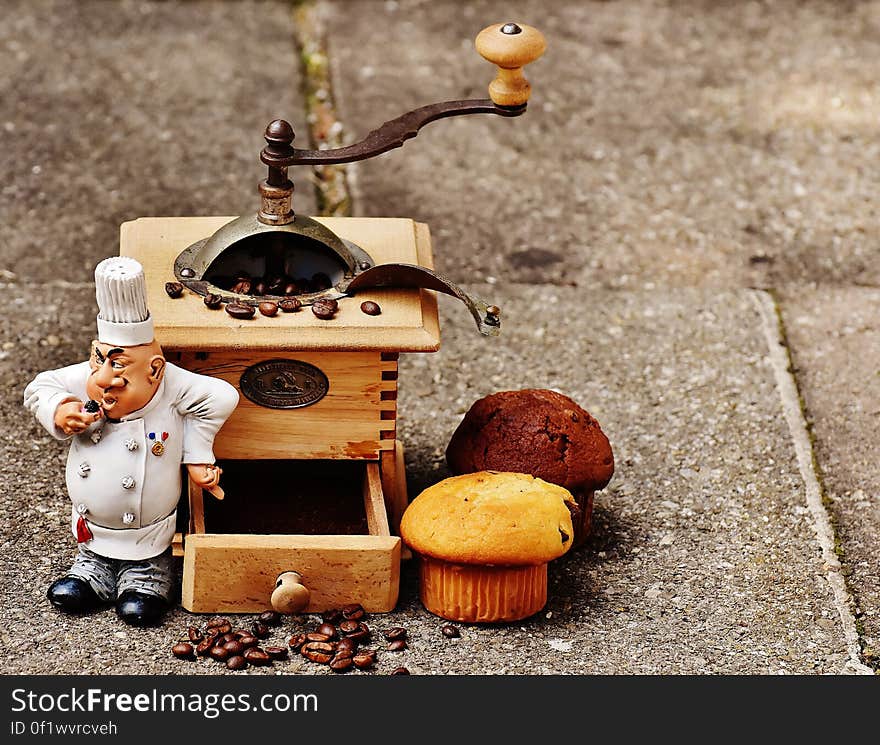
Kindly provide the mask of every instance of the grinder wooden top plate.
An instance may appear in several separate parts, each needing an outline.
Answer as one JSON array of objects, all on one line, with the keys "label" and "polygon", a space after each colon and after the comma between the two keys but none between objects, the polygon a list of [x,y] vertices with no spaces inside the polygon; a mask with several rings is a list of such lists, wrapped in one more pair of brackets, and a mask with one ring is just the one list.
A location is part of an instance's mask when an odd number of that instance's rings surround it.
[{"label": "grinder wooden top plate", "polygon": [[[188,246],[212,234],[235,217],[179,217],[175,218],[141,218],[121,224],[120,233],[120,255],[134,257],[143,265],[146,279],[149,309],[154,319],[157,339],[166,350],[248,349],[430,352],[439,350],[439,324],[436,293],[422,289],[373,289],[339,300],[339,309],[332,320],[317,319],[308,306],[292,313],[279,312],[275,317],[266,317],[257,312],[251,320],[234,319],[222,309],[209,310],[199,295],[187,289],[178,299],[169,298],[164,288],[166,282],[175,281],[173,268],[176,257]],[[411,263],[434,269],[428,225],[403,218],[316,218],[332,231],[364,249],[376,263]],[[377,302],[383,311],[377,316],[369,316],[359,309],[366,299]]]}]

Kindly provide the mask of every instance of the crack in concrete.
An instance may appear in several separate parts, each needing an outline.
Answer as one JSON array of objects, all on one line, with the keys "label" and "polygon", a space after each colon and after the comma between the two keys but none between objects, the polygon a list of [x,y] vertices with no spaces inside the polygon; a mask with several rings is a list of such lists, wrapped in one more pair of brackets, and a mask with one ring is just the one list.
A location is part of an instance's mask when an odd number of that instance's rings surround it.
[{"label": "crack in concrete", "polygon": [[824,575],[832,590],[835,609],[839,616],[849,659],[841,672],[871,675],[875,672],[861,661],[862,642],[853,612],[853,597],[843,576],[832,519],[828,512],[823,498],[824,492],[803,406],[794,374],[783,322],[778,306],[773,296],[765,290],[752,290],[751,295],[759,313],[768,348],[770,363],[774,373],[784,414],[791,434],[799,469],[805,488],[805,495],[812,522],[821,550]]},{"label": "crack in concrete", "polygon": [[[312,149],[335,149],[346,144],[343,136],[344,128],[336,109],[326,37],[318,3],[314,0],[295,0],[293,4],[294,24],[294,42],[298,52],[302,70],[302,88],[310,145]],[[311,182],[315,192],[319,216],[352,216],[352,199],[349,184],[349,171],[344,164],[313,167],[311,171]]]}]

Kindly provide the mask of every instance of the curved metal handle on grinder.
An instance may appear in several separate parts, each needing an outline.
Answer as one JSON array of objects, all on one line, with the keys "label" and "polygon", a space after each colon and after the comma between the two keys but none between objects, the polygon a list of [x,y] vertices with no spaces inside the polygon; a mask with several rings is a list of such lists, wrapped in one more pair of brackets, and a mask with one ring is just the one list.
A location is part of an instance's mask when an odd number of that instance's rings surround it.
[{"label": "curved metal handle on grinder", "polygon": [[457,285],[433,271],[419,265],[396,263],[377,265],[359,274],[346,287],[340,286],[340,290],[352,296],[361,290],[372,288],[421,288],[434,290],[458,298],[467,306],[477,325],[479,332],[485,336],[497,336],[500,332],[500,308],[468,294]]}]

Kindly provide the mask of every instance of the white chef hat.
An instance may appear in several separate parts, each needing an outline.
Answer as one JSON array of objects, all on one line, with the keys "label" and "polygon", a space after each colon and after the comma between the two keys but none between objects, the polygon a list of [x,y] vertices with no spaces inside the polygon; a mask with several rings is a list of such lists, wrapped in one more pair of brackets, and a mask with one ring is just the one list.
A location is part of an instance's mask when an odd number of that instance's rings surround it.
[{"label": "white chef hat", "polygon": [[99,312],[97,318],[98,340],[105,343],[123,347],[150,343],[154,337],[154,327],[152,318],[147,307],[145,278],[142,265],[131,257],[111,257],[100,262],[95,269],[96,296]]}]

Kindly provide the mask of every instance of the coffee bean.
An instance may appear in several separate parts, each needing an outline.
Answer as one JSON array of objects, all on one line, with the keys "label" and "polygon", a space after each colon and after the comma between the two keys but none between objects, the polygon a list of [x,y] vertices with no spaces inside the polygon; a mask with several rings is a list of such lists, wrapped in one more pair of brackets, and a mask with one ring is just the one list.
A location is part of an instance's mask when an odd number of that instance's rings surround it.
[{"label": "coffee bean", "polygon": [[268,317],[272,317],[276,315],[278,311],[278,305],[274,302],[268,301],[264,301],[259,304],[259,310],[261,314]]},{"label": "coffee bean", "polygon": [[245,648],[243,644],[239,641],[231,641],[227,643],[222,647],[232,656],[239,655],[243,654]]},{"label": "coffee bean", "polygon": [[213,646],[213,639],[209,637],[205,639],[197,645],[196,650],[196,654],[200,656],[208,655],[210,651]]},{"label": "coffee bean", "polygon": [[222,646],[214,646],[209,653],[212,658],[218,661],[224,661],[230,656],[228,651]]},{"label": "coffee bean", "polygon": [[244,653],[244,659],[249,663],[256,666],[262,666],[271,664],[272,658],[262,649],[258,647],[248,648]]},{"label": "coffee bean", "polygon": [[315,301],[312,305],[312,311],[315,316],[323,320],[328,320],[333,318],[338,308],[338,304],[336,300],[323,298]]},{"label": "coffee bean", "polygon": [[188,637],[191,642],[196,643],[201,642],[204,638],[204,637],[200,630],[196,627],[190,625],[187,630]]},{"label": "coffee bean", "polygon": [[349,637],[345,637],[339,640],[337,648],[340,651],[348,651],[352,653],[356,651],[359,645],[358,641]]},{"label": "coffee bean", "polygon": [[100,405],[97,401],[89,399],[83,406],[84,411],[88,413],[97,413],[100,409]]},{"label": "coffee bean", "polygon": [[254,647],[258,645],[259,641],[256,637],[249,635],[240,638],[239,640],[241,644],[245,649]]},{"label": "coffee bean", "polygon": [[203,303],[210,309],[214,310],[220,308],[222,304],[222,298],[219,294],[209,293],[204,297]]},{"label": "coffee bean", "polygon": [[322,664],[327,664],[333,658],[335,650],[331,644],[324,642],[308,642],[301,647],[300,655],[311,661]]},{"label": "coffee bean", "polygon": [[228,669],[237,670],[242,669],[246,667],[247,663],[244,657],[239,655],[234,656],[230,657],[226,660],[226,665]]},{"label": "coffee bean", "polygon": [[299,288],[295,282],[289,282],[284,286],[283,291],[284,296],[290,296],[295,295],[299,293]]},{"label": "coffee bean", "polygon": [[348,671],[353,665],[353,658],[348,654],[338,654],[329,662],[329,666],[335,673],[340,673]]},{"label": "coffee bean", "polygon": [[255,314],[255,310],[252,306],[240,303],[233,302],[227,304],[225,309],[228,314],[234,318],[243,319],[252,318]]},{"label": "coffee bean", "polygon": [[[214,628],[219,628],[228,624],[230,625],[230,631],[231,629],[231,625],[229,619],[221,617],[217,617],[209,620],[205,627],[209,629]],[[225,632],[219,632],[222,633],[227,633]]]},{"label": "coffee bean", "polygon": [[194,657],[193,645],[183,642],[174,645],[171,650],[174,656],[181,659],[193,659]]},{"label": "coffee bean", "polygon": [[247,636],[253,636],[253,633],[251,631],[241,628],[232,631],[233,638],[237,640]]},{"label": "coffee bean", "polygon": [[275,660],[288,659],[288,651],[286,648],[278,646],[267,646],[265,649],[266,654],[271,658]]},{"label": "coffee bean", "polygon": [[279,613],[273,610],[266,610],[259,615],[258,620],[268,626],[276,626],[280,624],[281,617]]},{"label": "coffee bean", "polygon": [[267,290],[267,286],[264,280],[259,280],[253,283],[252,290],[252,294],[258,296],[265,295]]},{"label": "coffee bean", "polygon": [[215,646],[222,646],[232,641],[237,641],[235,635],[230,632],[221,635],[215,638]]},{"label": "coffee bean", "polygon": [[321,614],[322,621],[326,623],[334,624],[338,624],[342,619],[342,611],[338,609],[332,609],[326,611]]},{"label": "coffee bean", "polygon": [[377,316],[381,314],[381,310],[380,306],[376,303],[372,301],[364,301],[360,307],[362,312],[368,315],[373,316]]},{"label": "coffee bean", "polygon": [[371,631],[367,625],[362,622],[358,622],[358,626],[356,630],[347,634],[348,637],[354,639],[359,642],[366,642],[370,637]]},{"label": "coffee bean", "polygon": [[357,630],[358,626],[358,622],[351,620],[343,620],[339,625],[339,631],[347,635]]},{"label": "coffee bean", "polygon": [[306,635],[301,633],[293,636],[288,640],[288,646],[295,651],[299,651],[303,645],[307,642]]},{"label": "coffee bean", "polygon": [[322,272],[313,274],[312,279],[312,284],[314,291],[322,291],[332,287],[332,282],[329,276]]},{"label": "coffee bean", "polygon": [[344,618],[348,620],[353,620],[358,621],[364,618],[365,614],[363,607],[359,604],[350,604],[345,606],[341,609]]},{"label": "coffee bean", "polygon": [[444,636],[448,638],[459,638],[460,634],[459,630],[455,625],[448,624],[441,627],[441,631]]},{"label": "coffee bean", "polygon": [[402,651],[408,648],[405,639],[397,639],[390,642],[388,646],[388,650],[393,652]]},{"label": "coffee bean", "polygon": [[395,627],[382,632],[386,640],[391,641],[402,639],[406,639],[407,635],[407,630],[402,627]]},{"label": "coffee bean", "polygon": [[337,632],[336,628],[333,624],[324,622],[316,630],[317,633],[326,635],[330,639],[335,639],[337,636]]},{"label": "coffee bean", "polygon": [[390,674],[393,675],[410,675],[410,671],[405,667],[401,666],[393,670]]},{"label": "coffee bean", "polygon": [[327,642],[331,640],[331,637],[326,634],[316,632],[306,633],[306,640],[309,642]]},{"label": "coffee bean", "polygon": [[252,628],[252,635],[258,638],[263,639],[269,636],[270,631],[267,625],[258,621],[253,623]]},{"label": "coffee bean", "polygon": [[181,296],[183,291],[183,285],[178,282],[166,282],[165,285],[165,290],[170,298],[177,298]]},{"label": "coffee bean", "polygon": [[278,276],[271,277],[267,277],[266,282],[266,293],[275,295],[280,294],[283,290],[287,283],[286,278]]},{"label": "coffee bean", "polygon": [[301,302],[298,298],[292,297],[279,301],[278,306],[282,311],[286,313],[298,311],[301,307]]},{"label": "coffee bean", "polygon": [[372,666],[376,660],[376,654],[375,650],[363,650],[353,655],[353,664],[359,669],[366,669]]},{"label": "coffee bean", "polygon": [[231,291],[237,294],[248,295],[251,293],[252,287],[252,283],[250,279],[237,279],[231,288]]}]

